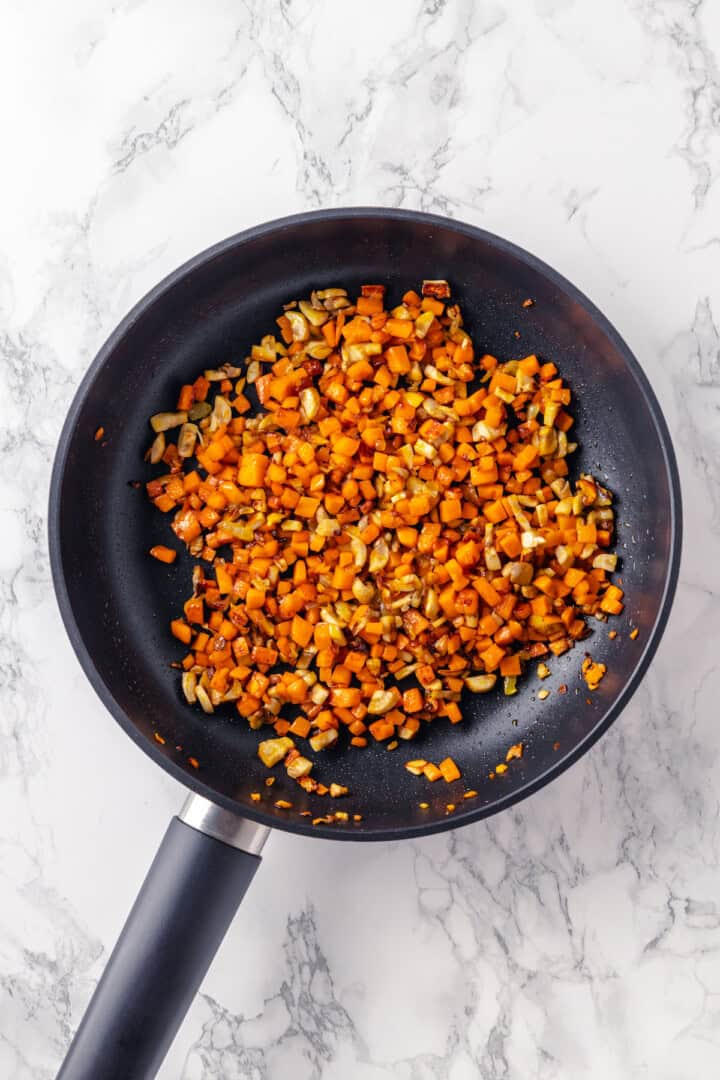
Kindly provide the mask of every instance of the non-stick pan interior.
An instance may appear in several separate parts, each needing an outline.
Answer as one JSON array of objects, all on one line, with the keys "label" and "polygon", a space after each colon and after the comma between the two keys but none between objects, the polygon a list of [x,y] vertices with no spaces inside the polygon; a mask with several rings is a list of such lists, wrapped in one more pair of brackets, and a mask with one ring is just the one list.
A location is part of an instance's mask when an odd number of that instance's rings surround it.
[{"label": "non-stick pan interior", "polygon": [[[469,227],[404,212],[338,211],[287,220],[234,237],[187,264],[141,302],[102,350],[76,398],[58,451],[51,504],[51,549],[61,608],[75,647],[98,692],[116,717],[148,753],[191,787],[281,827],[336,836],[385,837],[458,823],[507,805],[565,766],[605,728],[638,681],[662,630],[672,594],[679,546],[679,500],[671,448],[656,401],[630,352],[598,312],[558,275],[511,245]],[[497,692],[465,701],[465,720],[456,727],[441,719],[423,729],[420,738],[389,753],[382,744],[358,751],[346,748],[321,755],[313,775],[349,786],[343,808],[363,816],[347,826],[312,826],[302,809],[321,816],[340,804],[306,794],[278,768],[273,789],[265,787],[267,772],[255,755],[259,736],[232,710],[209,718],[182,700],[177,672],[168,666],[185,651],[169,634],[168,623],[189,593],[190,562],[184,557],[168,568],[147,557],[152,544],[173,542],[170,524],[132,483],[149,479],[155,471],[142,460],[151,439],[148,416],[175,406],[179,386],[206,367],[244,360],[250,345],[271,329],[282,304],[323,286],[342,285],[352,291],[364,282],[382,282],[396,299],[426,277],[449,279],[477,348],[507,359],[534,353],[556,362],[573,389],[578,451],[572,469],[592,472],[612,489],[617,499],[622,582],[628,596],[625,614],[613,623],[618,638],[609,641],[608,627],[596,622],[591,638],[551,665],[550,698],[538,700],[539,681],[532,672],[510,699]],[[436,762],[451,754],[463,771],[462,781],[431,784],[408,773],[402,763],[419,755]],[[578,672],[585,652],[608,665],[608,674],[596,692],[590,695]],[[522,741],[525,753],[502,777],[488,778],[511,744]],[[275,808],[277,798],[293,802],[292,811]],[[103,442],[93,440],[99,425],[106,429]],[[479,792],[475,799],[461,799],[467,788]],[[262,792],[262,802],[252,802],[250,792]]]}]

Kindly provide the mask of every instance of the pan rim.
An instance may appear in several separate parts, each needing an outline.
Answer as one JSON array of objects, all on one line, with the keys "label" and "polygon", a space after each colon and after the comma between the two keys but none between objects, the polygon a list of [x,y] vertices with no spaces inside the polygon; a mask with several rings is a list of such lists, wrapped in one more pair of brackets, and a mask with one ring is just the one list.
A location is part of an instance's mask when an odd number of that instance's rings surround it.
[{"label": "pan rim", "polygon": [[[139,299],[104,342],[76,389],[59,437],[51,475],[48,514],[48,537],[51,572],[58,608],[70,642],[84,672],[97,695],[125,732],[150,758],[186,788],[243,817],[289,833],[342,841],[392,841],[410,839],[454,829],[490,817],[533,795],[569,768],[599,740],[628,704],[645,675],[666,628],[677,586],[682,546],[682,504],[678,466],[669,429],[649,379],[631,349],[600,309],[558,271],[525,249],[485,229],[447,217],[399,208],[355,206],[303,212],[264,222],[219,241],[182,263]],[[602,717],[580,742],[531,780],[488,805],[467,808],[460,814],[399,827],[374,826],[365,820],[360,828],[347,829],[306,824],[304,820],[285,819],[242,805],[219,792],[163,753],[160,746],[143,736],[116,701],[96,667],[76,621],[63,566],[60,523],[61,495],[69,448],[78,417],[94,381],[120,340],[162,296],[193,272],[229,251],[263,236],[318,221],[351,220],[364,218],[404,221],[455,232],[506,253],[541,275],[586,310],[620,354],[633,376],[652,420],[658,438],[669,489],[670,553],[658,613],[630,677]]]}]

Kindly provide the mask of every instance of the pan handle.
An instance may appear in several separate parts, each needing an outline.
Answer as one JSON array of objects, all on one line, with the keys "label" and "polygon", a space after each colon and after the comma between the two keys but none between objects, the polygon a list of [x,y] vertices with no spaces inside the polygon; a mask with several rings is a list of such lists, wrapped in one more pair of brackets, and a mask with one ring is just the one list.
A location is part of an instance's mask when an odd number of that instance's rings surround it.
[{"label": "pan handle", "polygon": [[56,1080],[151,1080],[157,1072],[207,970],[260,863],[259,856],[270,829],[222,809],[200,796],[190,795],[178,817],[173,817],[61,1068]]}]

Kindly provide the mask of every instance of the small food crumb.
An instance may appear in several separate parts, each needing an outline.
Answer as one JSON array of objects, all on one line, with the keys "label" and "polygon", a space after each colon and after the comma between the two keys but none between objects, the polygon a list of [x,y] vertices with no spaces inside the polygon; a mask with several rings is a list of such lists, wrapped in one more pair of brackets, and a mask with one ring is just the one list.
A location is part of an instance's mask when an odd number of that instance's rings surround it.
[{"label": "small food crumb", "polygon": [[553,749],[554,751],[558,751],[560,748],[560,742],[555,742],[553,745]]},{"label": "small food crumb", "polygon": [[520,759],[523,755],[523,743],[518,743],[513,745],[508,749],[505,760],[508,762],[514,759]]},{"label": "small food crumb", "polygon": [[197,769],[199,768],[199,764],[198,760],[194,757],[188,757],[188,762],[193,768]]},{"label": "small food crumb", "polygon": [[275,807],[282,809],[291,809],[292,805],[289,801],[281,799],[275,801]]},{"label": "small food crumb", "polygon": [[615,630],[611,630],[608,634],[608,638],[611,640],[615,640],[617,636],[617,631]]},{"label": "small food crumb", "polygon": [[567,686],[566,684],[562,684],[558,687],[557,692],[559,694],[563,694],[567,693]]},{"label": "small food crumb", "polygon": [[551,672],[548,666],[543,662],[538,664],[537,670],[537,674],[540,679],[544,679],[551,675]]},{"label": "small food crumb", "polygon": [[337,821],[343,822],[347,822],[349,819],[349,814],[344,811],[336,811],[334,816]]},{"label": "small food crumb", "polygon": [[500,775],[504,774],[507,770],[507,764],[501,763],[496,766],[495,772]]},{"label": "small food crumb", "polygon": [[476,790],[469,790],[463,794],[463,799],[469,799],[477,797],[478,793]]},{"label": "small food crumb", "polygon": [[456,804],[452,803],[448,803],[446,809],[448,813],[452,813],[456,808]]},{"label": "small food crumb", "polygon": [[421,809],[425,810],[429,808],[429,804],[426,802],[422,802],[418,804],[420,808]]},{"label": "small food crumb", "polygon": [[103,426],[99,426],[94,434],[94,439],[97,443],[102,439],[105,433],[105,430]]},{"label": "small food crumb", "polygon": [[515,330],[513,336],[517,339],[521,338],[520,337],[520,332],[517,330]]},{"label": "small food crumb", "polygon": [[332,798],[337,798],[348,794],[348,787],[335,783],[331,783],[329,789],[329,793]]},{"label": "small food crumb", "polygon": [[543,689],[538,692],[538,697],[541,701],[547,699],[550,695],[550,691],[546,689]]},{"label": "small food crumb", "polygon": [[252,792],[250,795],[251,800],[255,802],[260,801],[261,799],[261,794],[257,792]]},{"label": "small food crumb", "polygon": [[159,744],[164,745],[166,741],[159,733],[155,732],[154,734],[154,738]]},{"label": "small food crumb", "polygon": [[311,817],[312,815],[311,811],[307,810],[300,812],[300,816],[307,817]]},{"label": "small food crumb", "polygon": [[360,814],[353,814],[353,821],[354,821],[358,822],[362,820],[362,815]]},{"label": "small food crumb", "polygon": [[399,744],[398,740],[394,740],[389,743],[388,744],[386,749],[389,751],[393,751],[397,748]]},{"label": "small food crumb", "polygon": [[588,687],[592,691],[596,690],[606,673],[607,669],[606,664],[593,662],[589,655],[583,662],[581,671]]},{"label": "small food crumb", "polygon": [[534,306],[534,300],[527,298],[522,303],[522,307],[525,308],[529,308],[533,306]]},{"label": "small food crumb", "polygon": [[639,635],[639,628],[636,627],[631,631],[629,636],[631,640],[636,640]]},{"label": "small food crumb", "polygon": [[271,787],[274,783],[276,778],[271,776],[265,779],[265,784],[267,787]]}]

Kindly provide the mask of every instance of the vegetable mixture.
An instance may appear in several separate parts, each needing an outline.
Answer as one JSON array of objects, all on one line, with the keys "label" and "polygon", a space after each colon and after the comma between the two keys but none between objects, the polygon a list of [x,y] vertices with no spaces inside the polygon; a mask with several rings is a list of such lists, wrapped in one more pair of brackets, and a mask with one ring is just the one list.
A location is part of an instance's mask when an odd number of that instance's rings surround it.
[{"label": "vegetable mixture", "polygon": [[[189,649],[182,663],[184,697],[208,713],[230,701],[253,729],[270,729],[258,752],[267,767],[281,762],[306,791],[329,792],[311,776],[314,754],[342,741],[360,749],[371,740],[393,746],[414,738],[427,721],[461,722],[463,691],[516,693],[516,682],[531,660],[560,655],[588,633],[587,620],[621,613],[623,590],[609,579],[614,569],[612,495],[588,474],[571,484],[567,458],[573,452],[571,394],[554,365],[531,355],[505,362],[477,355],[446,281],[424,281],[421,294],[409,290],[396,307],[386,308],[383,285],[365,285],[354,301],[342,287],[316,290],[308,300],[288,304],[277,320],[279,331],[254,345],[245,366],[208,371],[181,389],[176,411],[151,417],[156,436],[147,456],[166,472],[146,485],[155,507],[172,516],[172,530],[195,559],[191,595],[170,630]],[[439,768],[419,758],[417,771],[455,777],[457,769],[451,758]],[[173,563],[175,550],[159,544],[150,553],[162,562]],[[591,673],[594,688],[604,673],[596,664]]]}]

